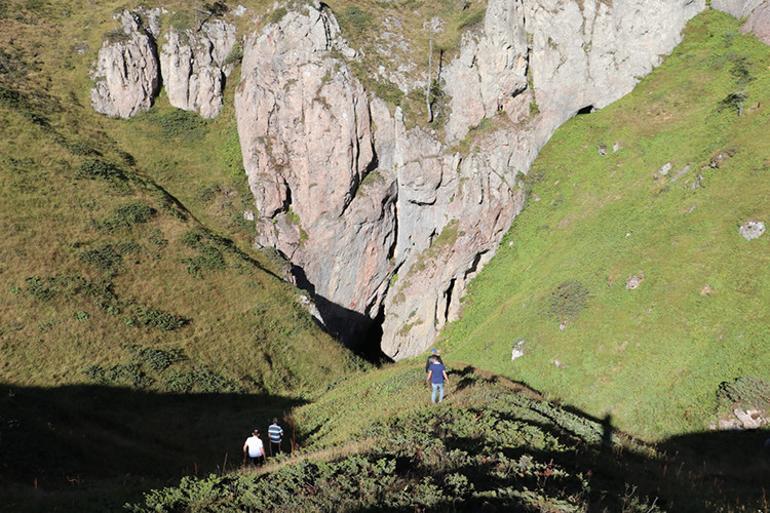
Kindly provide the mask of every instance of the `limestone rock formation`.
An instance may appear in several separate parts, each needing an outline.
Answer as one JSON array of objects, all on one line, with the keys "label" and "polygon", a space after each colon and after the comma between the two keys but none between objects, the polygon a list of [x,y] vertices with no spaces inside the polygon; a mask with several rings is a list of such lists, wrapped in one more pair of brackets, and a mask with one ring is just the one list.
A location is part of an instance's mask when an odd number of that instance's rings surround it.
[{"label": "limestone rock formation", "polygon": [[[367,94],[351,72],[346,59],[356,58],[341,37],[334,16],[321,4],[294,11],[247,39],[236,106],[244,163],[257,207],[258,243],[278,249],[293,262],[298,283],[312,292],[327,325],[347,339],[356,336],[351,327],[382,318],[382,351],[397,359],[424,351],[445,323],[457,317],[466,285],[491,257],[525,200],[519,181],[556,127],[585,107],[601,108],[630,91],[680,40],[683,25],[705,7],[704,0],[631,0],[611,5],[599,0],[538,0],[490,0],[483,31],[464,37],[458,58],[447,65],[440,79],[451,107],[443,141],[434,130],[407,127],[402,112]],[[492,127],[459,153],[458,142],[486,117]]]},{"label": "limestone rock formation", "polygon": [[387,278],[391,265],[388,260],[395,235],[395,210],[392,181],[383,175],[364,185],[365,176],[376,166],[368,101],[363,87],[333,52],[350,52],[340,37],[336,20],[324,7],[308,7],[303,12],[292,11],[260,33],[249,37],[245,42],[241,81],[236,94],[236,113],[245,166],[256,202],[258,243],[277,248],[297,266],[298,280],[310,280],[320,309],[330,327],[336,326],[328,317],[346,319],[339,325],[354,326],[345,316],[371,314],[372,298]]},{"label": "limestone rock formation", "polygon": [[766,44],[770,45],[770,0],[767,0],[751,12],[742,28],[743,32],[749,32],[753,33]]},{"label": "limestone rock formation", "polygon": [[765,2],[767,0],[712,0],[711,5],[714,8],[730,14],[740,19],[749,16],[752,12],[755,9]]},{"label": "limestone rock formation", "polygon": [[222,108],[224,84],[233,67],[226,60],[236,43],[235,27],[223,20],[215,19],[204,22],[197,28],[179,31],[172,27],[166,34],[160,57],[160,63],[164,86],[171,105],[181,109],[198,112],[203,118],[215,118]]},{"label": "limestone rock formation", "polygon": [[160,85],[159,63],[154,38],[159,27],[158,20],[160,13],[159,9],[132,11],[124,10],[114,16],[121,23],[121,29],[111,33],[101,47],[92,74],[95,83],[91,92],[91,102],[95,110],[111,117],[128,118],[150,108]]},{"label": "limestone rock formation", "polygon": [[461,46],[460,56],[449,64],[444,77],[446,92],[450,98],[450,116],[446,126],[446,136],[449,141],[461,140],[472,126],[478,125],[483,118],[493,116],[502,109],[509,110],[512,98],[527,88],[527,35],[525,31],[524,15],[525,9],[521,0],[490,0],[486,12],[483,31],[479,34],[466,33]]},{"label": "limestone rock formation", "polygon": [[712,7],[719,10],[726,12],[740,19],[746,19],[742,29],[744,33],[754,33],[759,39],[770,45],[770,0],[712,0]]}]

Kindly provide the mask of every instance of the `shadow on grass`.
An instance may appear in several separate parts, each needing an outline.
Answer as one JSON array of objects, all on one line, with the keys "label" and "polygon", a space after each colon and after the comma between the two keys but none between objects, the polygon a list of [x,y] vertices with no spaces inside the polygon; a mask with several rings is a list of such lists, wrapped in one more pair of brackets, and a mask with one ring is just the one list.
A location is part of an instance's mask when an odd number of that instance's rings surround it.
[{"label": "shadow on grass", "polygon": [[101,386],[82,385],[53,388],[37,388],[0,385],[0,511],[118,511],[124,502],[138,499],[142,492],[154,487],[175,484],[182,475],[206,475],[237,468],[242,462],[241,447],[253,427],[259,428],[264,439],[270,419],[281,416],[304,402],[299,399],[269,395],[227,394],[164,394]]}]

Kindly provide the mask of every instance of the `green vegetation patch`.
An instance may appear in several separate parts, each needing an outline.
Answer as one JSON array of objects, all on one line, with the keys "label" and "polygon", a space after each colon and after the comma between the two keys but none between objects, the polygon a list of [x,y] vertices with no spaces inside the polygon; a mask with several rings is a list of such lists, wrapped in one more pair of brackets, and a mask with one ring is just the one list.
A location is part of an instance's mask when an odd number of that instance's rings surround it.
[{"label": "green vegetation patch", "polygon": [[[527,383],[601,418],[609,412],[621,428],[652,439],[706,429],[715,419],[717,387],[745,375],[770,382],[770,260],[770,236],[747,241],[739,233],[739,226],[749,220],[770,221],[770,137],[770,122],[765,105],[770,104],[770,48],[753,37],[740,34],[737,20],[710,10],[689,22],[683,43],[628,96],[597,112],[576,117],[558,130],[537,159],[524,182],[531,199],[503,241],[495,257],[471,284],[461,319],[448,327],[442,336],[450,356]],[[528,340],[524,357],[511,361],[512,334]],[[740,92],[740,101],[725,109],[724,98]]]}]

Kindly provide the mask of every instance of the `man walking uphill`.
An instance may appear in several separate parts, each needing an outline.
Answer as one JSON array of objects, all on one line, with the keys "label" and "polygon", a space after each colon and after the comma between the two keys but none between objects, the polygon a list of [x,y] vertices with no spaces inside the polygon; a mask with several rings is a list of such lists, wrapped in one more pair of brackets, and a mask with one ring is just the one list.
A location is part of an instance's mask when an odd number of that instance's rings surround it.
[{"label": "man walking uphill", "polygon": [[444,387],[448,379],[445,367],[441,361],[436,358],[432,358],[428,369],[428,373],[426,381],[431,384],[432,390],[432,394],[431,399],[433,403],[442,402],[444,395]]},{"label": "man walking uphill", "polygon": [[249,464],[255,466],[259,466],[261,459],[261,463],[265,463],[265,453],[263,443],[259,435],[259,429],[254,429],[251,436],[246,439],[243,447],[244,459],[244,463],[246,463],[247,459]]},{"label": "man walking uphill", "polygon": [[268,429],[268,434],[270,445],[270,455],[272,456],[281,453],[281,446],[283,434],[283,430],[279,424],[277,418],[273,418],[272,423]]}]

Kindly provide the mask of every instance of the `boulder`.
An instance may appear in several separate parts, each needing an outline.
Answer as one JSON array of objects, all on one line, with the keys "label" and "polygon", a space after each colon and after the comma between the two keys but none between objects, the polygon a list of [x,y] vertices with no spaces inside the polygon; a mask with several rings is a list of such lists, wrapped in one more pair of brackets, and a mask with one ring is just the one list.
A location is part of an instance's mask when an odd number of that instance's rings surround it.
[{"label": "boulder", "polygon": [[749,220],[741,225],[739,228],[739,232],[742,237],[747,240],[752,240],[756,239],[760,237],[764,234],[766,230],[766,226],[764,222],[760,221],[753,220]]},{"label": "boulder", "polygon": [[222,108],[224,83],[234,66],[226,61],[236,43],[236,34],[234,26],[222,20],[214,19],[205,22],[198,27],[181,31],[171,27],[166,34],[160,56],[160,63],[164,86],[171,105],[181,109],[198,112],[203,118],[215,118]]},{"label": "boulder", "polygon": [[91,91],[91,104],[97,112],[118,118],[129,118],[150,108],[158,91],[160,83],[160,69],[153,31],[157,28],[160,9],[132,11],[125,10],[115,15],[115,19],[120,22],[121,28],[109,34],[99,51],[97,59],[92,71],[92,77],[95,83]]}]

